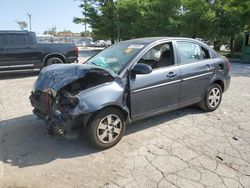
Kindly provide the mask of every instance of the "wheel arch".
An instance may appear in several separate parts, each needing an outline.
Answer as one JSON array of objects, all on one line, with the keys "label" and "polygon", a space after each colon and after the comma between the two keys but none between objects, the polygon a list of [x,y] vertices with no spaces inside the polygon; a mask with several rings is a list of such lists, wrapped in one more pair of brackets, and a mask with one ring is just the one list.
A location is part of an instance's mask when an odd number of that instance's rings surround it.
[{"label": "wheel arch", "polygon": [[215,83],[221,86],[222,90],[222,92],[224,92],[225,86],[224,82],[222,81],[224,80],[218,79],[216,80],[214,80],[211,85]]},{"label": "wheel arch", "polygon": [[126,108],[122,108],[121,106],[113,104],[109,105],[103,107],[92,113],[86,122],[84,126],[84,128],[85,128],[89,127],[91,122],[99,112],[108,108],[115,108],[121,112],[123,114],[124,114],[125,123],[126,122],[130,122],[129,114],[129,110]]},{"label": "wheel arch", "polygon": [[64,55],[59,53],[49,53],[51,54],[47,54],[43,59],[43,66],[46,66],[46,61],[50,58],[51,58],[55,57],[61,59],[65,64],[66,60],[66,59]]}]

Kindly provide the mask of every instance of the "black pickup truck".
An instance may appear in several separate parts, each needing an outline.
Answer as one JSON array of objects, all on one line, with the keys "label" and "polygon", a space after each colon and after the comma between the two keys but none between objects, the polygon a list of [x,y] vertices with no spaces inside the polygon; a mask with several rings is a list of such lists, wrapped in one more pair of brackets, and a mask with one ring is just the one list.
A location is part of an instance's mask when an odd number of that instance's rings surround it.
[{"label": "black pickup truck", "polygon": [[44,67],[52,64],[65,63],[71,63],[77,61],[78,57],[78,48],[72,43],[38,43],[34,32],[24,31],[0,31],[0,71],[4,71],[26,69],[33,69],[38,68],[40,69]]}]

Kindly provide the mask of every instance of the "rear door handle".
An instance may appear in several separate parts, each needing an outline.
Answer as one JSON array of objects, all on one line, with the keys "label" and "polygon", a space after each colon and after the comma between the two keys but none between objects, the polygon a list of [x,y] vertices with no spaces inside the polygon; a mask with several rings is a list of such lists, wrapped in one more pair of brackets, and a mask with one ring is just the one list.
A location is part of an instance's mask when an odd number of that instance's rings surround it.
[{"label": "rear door handle", "polygon": [[173,72],[169,72],[167,75],[168,78],[172,78],[176,76],[177,76],[177,74]]}]

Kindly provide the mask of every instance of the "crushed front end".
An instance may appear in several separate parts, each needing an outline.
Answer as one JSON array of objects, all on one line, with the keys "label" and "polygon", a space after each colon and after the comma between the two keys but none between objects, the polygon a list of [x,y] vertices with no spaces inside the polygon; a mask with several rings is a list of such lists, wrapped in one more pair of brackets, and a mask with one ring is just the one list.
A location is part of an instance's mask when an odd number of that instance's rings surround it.
[{"label": "crushed front end", "polygon": [[[107,71],[83,65],[52,65],[43,69],[34,85],[33,91],[31,93],[30,100],[31,104],[34,108],[33,113],[45,121],[50,134],[57,133],[68,136],[72,133],[79,133],[86,125],[91,115],[97,110],[100,105],[98,103],[96,106],[92,105],[96,100],[97,97],[89,93],[98,93],[96,89],[98,86],[105,85],[105,83],[110,83],[115,79]],[[100,91],[97,98],[104,92]]]},{"label": "crushed front end", "polygon": [[34,108],[33,113],[44,120],[47,124],[47,128],[50,134],[57,133],[64,135],[71,132],[79,127],[80,127],[80,123],[84,123],[83,116],[75,116],[71,114],[72,111],[77,104],[78,104],[79,100],[77,97],[73,96],[69,93],[65,92],[61,92],[58,96],[54,97],[52,93],[48,91],[47,92],[37,91],[32,91],[30,98],[31,103]]}]

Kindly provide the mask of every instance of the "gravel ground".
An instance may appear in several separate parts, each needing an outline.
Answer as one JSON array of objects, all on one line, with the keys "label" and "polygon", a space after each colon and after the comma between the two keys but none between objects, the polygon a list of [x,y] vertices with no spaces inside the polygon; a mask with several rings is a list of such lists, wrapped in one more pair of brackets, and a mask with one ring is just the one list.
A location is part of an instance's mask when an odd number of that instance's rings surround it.
[{"label": "gravel ground", "polygon": [[33,187],[37,188],[48,187],[139,187],[147,188],[162,187],[166,188],[177,187],[214,187],[223,188],[250,187],[250,65],[238,64],[232,64],[233,77],[230,89],[224,94],[222,104],[217,111],[210,113],[204,113],[195,107],[186,108],[161,115],[135,123],[127,127],[126,134],[120,143],[111,149],[100,151],[93,149],[87,142],[85,138],[81,138],[69,140],[59,136],[50,137],[47,133],[44,123],[33,115],[28,98],[37,73],[27,73],[2,75],[0,83],[0,187]]}]

